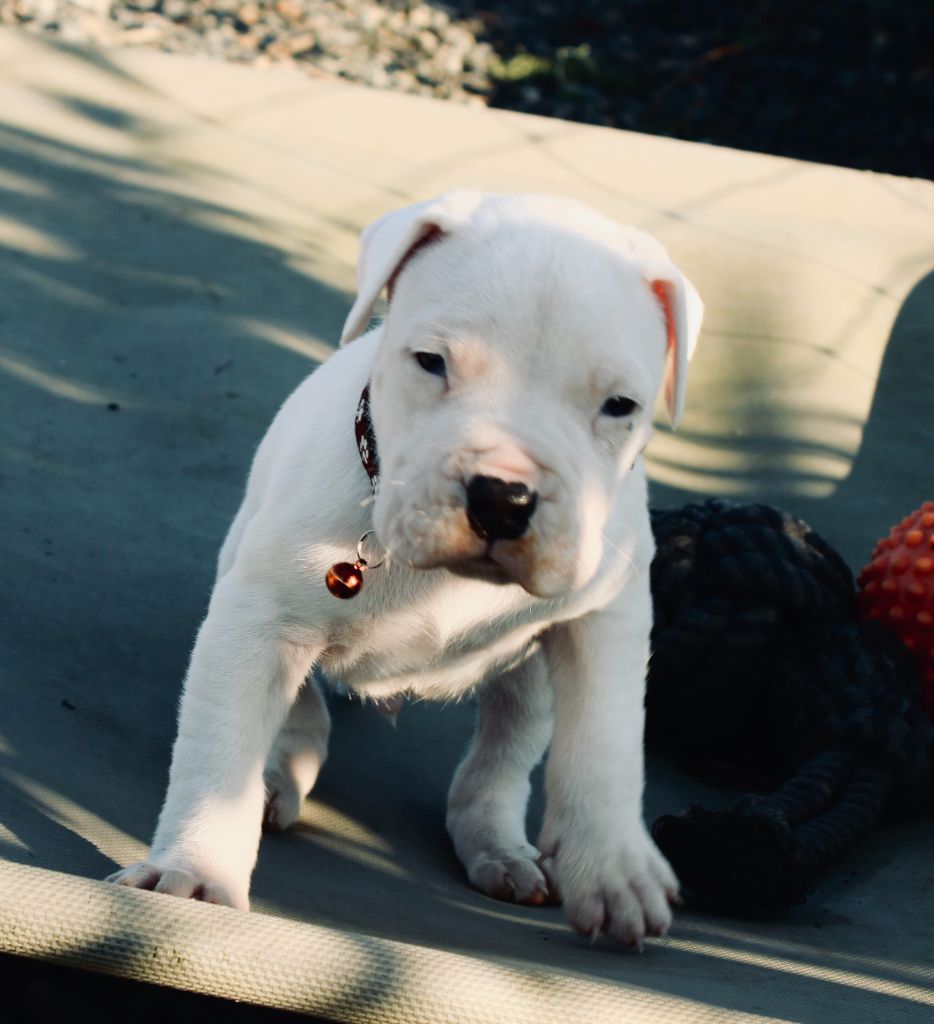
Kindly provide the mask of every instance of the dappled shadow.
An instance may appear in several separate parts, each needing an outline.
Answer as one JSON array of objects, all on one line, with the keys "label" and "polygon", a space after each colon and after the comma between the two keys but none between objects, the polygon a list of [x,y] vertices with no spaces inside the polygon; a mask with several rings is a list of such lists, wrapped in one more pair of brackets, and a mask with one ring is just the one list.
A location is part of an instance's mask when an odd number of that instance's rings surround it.
[{"label": "dappled shadow", "polygon": [[876,539],[930,496],[930,474],[925,475],[923,455],[934,443],[934,426],[927,411],[930,401],[931,359],[934,351],[934,272],[930,271],[913,286],[899,310],[884,348],[868,412],[860,415],[858,396],[846,412],[845,373],[833,374],[829,368],[853,371],[839,349],[813,349],[809,363],[827,379],[817,392],[805,380],[801,395],[795,395],[772,344],[720,330],[714,340],[721,362],[735,335],[738,355],[730,352],[730,363],[707,378],[691,397],[700,406],[723,406],[724,413],[707,417],[707,423],[723,423],[719,428],[686,426],[666,445],[669,428],[662,426],[660,440],[648,456],[654,472],[653,503],[666,507],[707,495],[725,495],[740,500],[762,501],[784,507],[808,521],[839,549],[854,570],[866,562]]},{"label": "dappled shadow", "polygon": [[[52,135],[0,121],[0,395],[5,421],[0,443],[0,488],[4,496],[4,686],[16,687],[15,703],[3,717],[0,762],[98,813],[140,838],[147,839],[158,807],[174,726],[173,707],[197,623],[203,614],[219,543],[235,510],[255,446],[282,400],[332,346],[349,302],[347,296],[295,268],[296,253],[305,260],[319,256],[317,239],[297,221],[283,224],[290,251],[277,244],[275,225],[209,199],[211,168],[170,168],[149,154],[169,127],[128,109],[48,95],[78,120],[76,129]],[[8,822],[27,847],[61,851],[53,866],[96,874],[103,869],[99,852],[85,858],[65,843],[47,843],[42,809],[25,799]],[[80,141],[85,120],[109,133]],[[83,58],[111,71],[105,58],[80,52]]]},{"label": "dappled shadow", "polygon": [[[871,408],[863,429],[862,440],[850,471],[833,496],[833,510],[815,509],[814,516],[829,522],[834,513],[849,518],[852,530],[872,541],[886,534],[889,528],[934,495],[934,474],[929,463],[934,443],[934,268],[916,282],[899,309],[878,374]],[[863,550],[862,558],[868,560],[869,548]],[[930,260],[934,266],[934,246]]]},{"label": "dappled shadow", "polygon": [[[872,404],[862,415],[860,395],[847,396],[845,388],[864,374],[847,356],[848,333],[845,326],[831,345],[810,347],[810,354],[798,360],[797,375],[806,364],[823,381],[817,390],[808,379],[787,381],[779,353],[790,351],[791,340],[758,339],[729,329],[714,331],[707,344],[730,363],[691,392],[691,400],[701,408],[722,407],[725,412],[705,422],[722,422],[722,429],[691,426],[690,418],[674,444],[666,444],[667,427],[661,427],[662,440],[648,455],[657,477],[653,484],[653,503],[668,507],[707,493],[780,505],[805,518],[837,546],[854,569],[864,563],[875,542],[893,523],[927,499],[930,488],[923,467],[924,452],[931,450],[934,432],[927,410],[934,345],[934,271],[926,272],[900,305],[882,355],[878,376],[872,383]],[[707,354],[702,344],[696,360],[702,366]],[[854,312],[854,331],[861,316]],[[877,295],[868,301],[889,301]]]}]

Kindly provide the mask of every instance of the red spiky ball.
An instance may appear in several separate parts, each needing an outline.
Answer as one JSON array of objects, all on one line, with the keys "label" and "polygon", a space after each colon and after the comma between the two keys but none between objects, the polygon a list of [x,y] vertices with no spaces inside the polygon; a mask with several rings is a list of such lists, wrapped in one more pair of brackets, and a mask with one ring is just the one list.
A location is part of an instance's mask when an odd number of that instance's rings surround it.
[{"label": "red spiky ball", "polygon": [[879,621],[898,635],[907,648],[913,652],[922,670],[924,709],[928,716],[934,718],[934,502],[929,501],[890,530],[888,537],[879,541],[872,554],[872,559],[859,576],[859,606],[863,617]]}]

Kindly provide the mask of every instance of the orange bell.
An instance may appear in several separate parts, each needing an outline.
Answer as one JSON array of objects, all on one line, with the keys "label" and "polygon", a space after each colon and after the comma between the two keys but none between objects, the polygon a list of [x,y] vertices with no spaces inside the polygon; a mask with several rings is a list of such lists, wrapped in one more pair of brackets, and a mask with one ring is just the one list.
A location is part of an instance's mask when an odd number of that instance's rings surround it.
[{"label": "orange bell", "polygon": [[349,599],[355,597],[362,588],[364,571],[367,567],[367,563],[360,558],[356,563],[337,563],[328,570],[325,582],[330,593],[336,597],[343,599]]}]

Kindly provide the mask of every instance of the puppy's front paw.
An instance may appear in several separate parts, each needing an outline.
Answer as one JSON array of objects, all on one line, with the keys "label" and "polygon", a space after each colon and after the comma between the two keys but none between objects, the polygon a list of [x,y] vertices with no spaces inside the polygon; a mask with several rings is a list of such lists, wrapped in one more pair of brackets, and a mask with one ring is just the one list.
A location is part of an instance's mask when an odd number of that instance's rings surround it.
[{"label": "puppy's front paw", "polygon": [[556,901],[546,878],[538,865],[539,853],[534,847],[526,844],[518,848],[476,852],[466,865],[468,876],[472,885],[487,895],[500,900],[532,906],[538,906]]},{"label": "puppy's front paw", "polygon": [[679,884],[672,869],[641,826],[633,836],[612,846],[579,845],[569,838],[548,842],[542,866],[554,890],[560,892],[571,927],[595,940],[601,933],[625,946],[641,948],[645,936],[662,936],[667,932],[672,920],[670,904],[678,901]]},{"label": "puppy's front paw", "polygon": [[179,866],[160,865],[154,862],[138,862],[107,877],[105,881],[129,887],[142,889],[249,911],[249,903],[246,890],[209,878],[207,874]]}]

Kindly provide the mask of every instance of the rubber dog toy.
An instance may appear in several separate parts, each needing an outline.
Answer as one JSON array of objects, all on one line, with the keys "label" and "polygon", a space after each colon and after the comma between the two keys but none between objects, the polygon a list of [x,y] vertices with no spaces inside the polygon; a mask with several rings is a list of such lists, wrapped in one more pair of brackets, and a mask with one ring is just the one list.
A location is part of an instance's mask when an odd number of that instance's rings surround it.
[{"label": "rubber dog toy", "polygon": [[916,658],[922,673],[924,710],[929,717],[934,718],[934,502],[929,501],[892,528],[888,536],[879,541],[872,553],[872,559],[860,573],[858,599],[861,617],[878,622],[895,633]]}]

